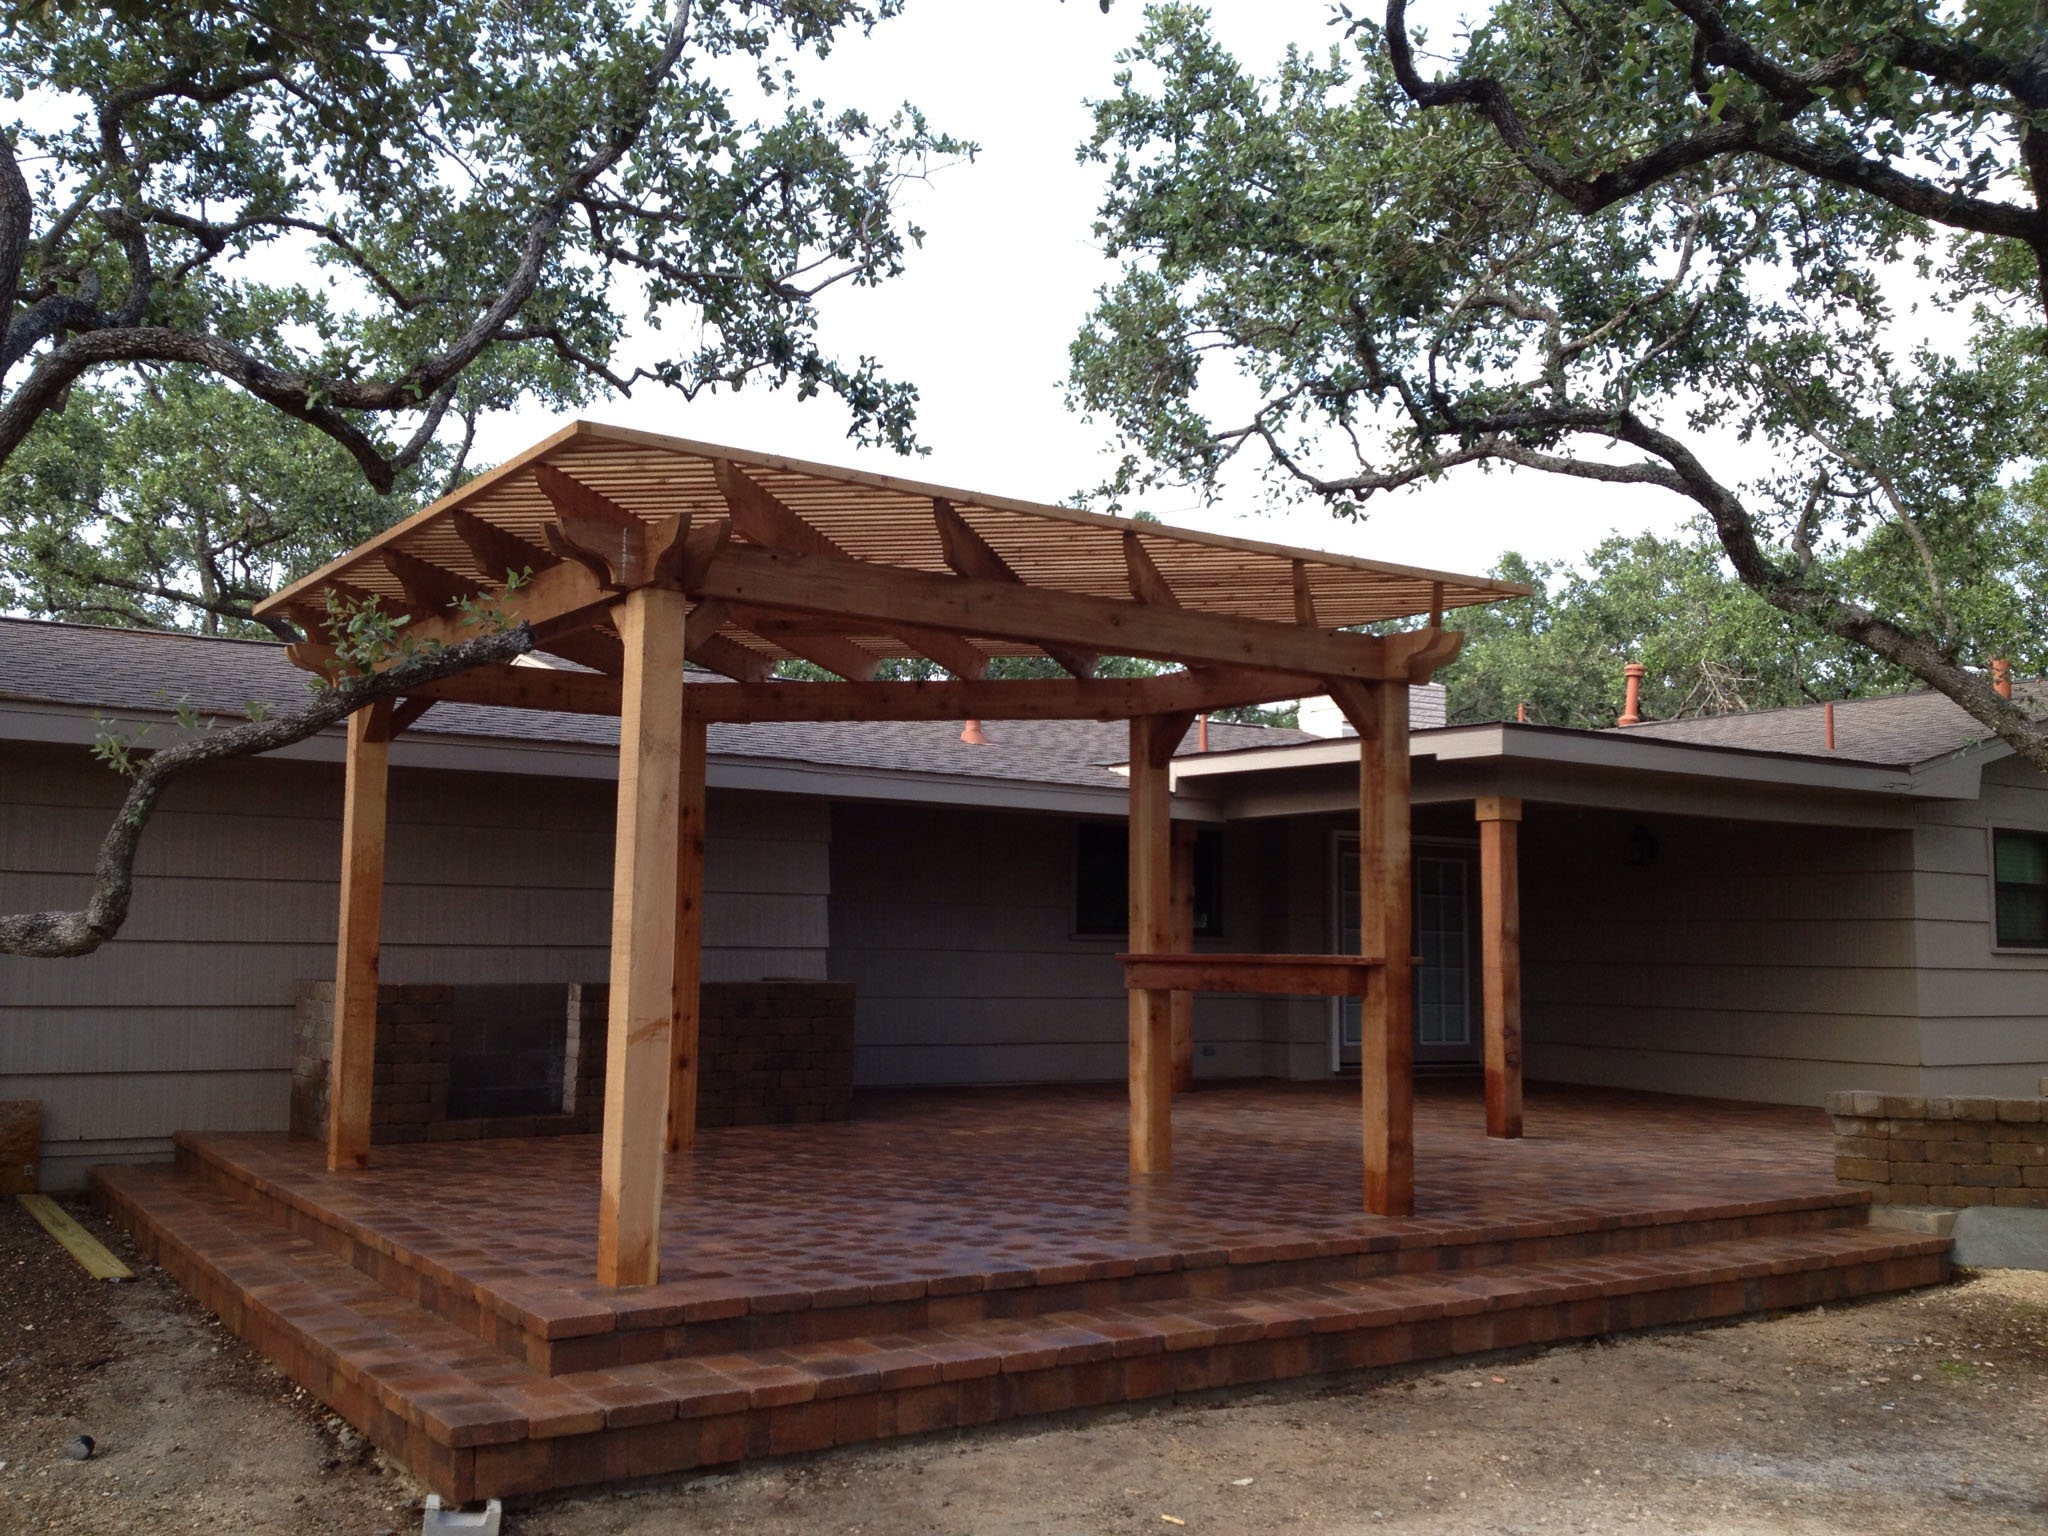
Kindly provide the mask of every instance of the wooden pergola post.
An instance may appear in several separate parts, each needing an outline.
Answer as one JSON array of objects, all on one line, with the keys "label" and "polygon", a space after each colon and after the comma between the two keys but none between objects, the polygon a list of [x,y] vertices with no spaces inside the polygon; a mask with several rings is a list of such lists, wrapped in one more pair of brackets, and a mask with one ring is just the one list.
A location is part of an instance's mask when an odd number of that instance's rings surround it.
[{"label": "wooden pergola post", "polygon": [[707,734],[705,721],[685,716],[680,747],[673,1000],[670,1044],[671,1070],[668,1104],[668,1152],[683,1151],[695,1145],[697,1124],[699,1035],[701,981]]},{"label": "wooden pergola post", "polygon": [[[1129,946],[1132,953],[1166,953],[1173,947],[1169,767],[1171,758],[1192,717],[1187,715],[1133,717],[1130,724],[1129,899]],[[1172,1030],[1170,990],[1134,989],[1128,992],[1129,1045],[1130,1165],[1135,1173],[1164,1172],[1171,1167]]]},{"label": "wooden pergola post", "polygon": [[327,1165],[330,1172],[368,1167],[372,1117],[382,895],[386,838],[389,748],[392,732],[393,701],[383,698],[353,713],[348,720],[344,790],[339,928],[332,1010],[332,1047],[330,1055]]},{"label": "wooden pergola post", "polygon": [[622,695],[606,1080],[602,1137],[598,1281],[606,1286],[655,1284],[659,1277],[659,1234],[671,1072],[671,1034],[675,992],[684,718],[684,635],[688,601],[679,591],[644,586],[629,592],[613,612],[623,648]]},{"label": "wooden pergola post", "polygon": [[1518,830],[1523,803],[1515,797],[1483,796],[1476,798],[1475,815],[1479,826],[1486,1126],[1490,1137],[1517,1138],[1523,1135],[1523,1070],[1518,858]]},{"label": "wooden pergola post", "polygon": [[1361,1076],[1365,1210],[1374,1215],[1404,1217],[1414,1212],[1411,854],[1410,838],[1411,788],[1408,737],[1409,697],[1405,680],[1333,687],[1332,694],[1360,735],[1360,953],[1383,955],[1383,962],[1369,979],[1361,1008]]},{"label": "wooden pergola post", "polygon": [[[1194,861],[1197,827],[1190,822],[1177,822],[1171,826],[1171,888],[1172,932],[1168,948],[1177,953],[1194,952]],[[1188,1091],[1194,1083],[1193,992],[1176,989],[1170,996],[1172,1087],[1176,1093]]]}]

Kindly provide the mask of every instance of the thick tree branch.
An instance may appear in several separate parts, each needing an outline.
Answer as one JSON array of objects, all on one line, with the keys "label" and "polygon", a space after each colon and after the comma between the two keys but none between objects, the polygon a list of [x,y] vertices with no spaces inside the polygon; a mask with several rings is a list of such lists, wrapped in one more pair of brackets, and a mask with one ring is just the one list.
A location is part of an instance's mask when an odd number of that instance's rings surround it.
[{"label": "thick tree branch", "polygon": [[[1582,409],[1531,408],[1468,419],[1457,426],[1467,440],[1441,463],[1491,458],[1583,479],[1656,485],[1687,497],[1707,512],[1722,548],[1739,577],[1776,609],[1815,624],[1826,633],[1859,645],[1917,677],[1952,700],[2035,767],[2048,773],[2048,727],[1996,692],[1987,678],[1956,663],[1935,637],[1880,616],[1864,606],[1809,583],[1803,562],[1788,570],[1771,559],[1759,541],[1753,516],[1733,490],[1721,482],[1686,444],[1628,411],[1605,413]],[[1517,434],[1597,435],[1637,447],[1657,461],[1618,465],[1533,450],[1516,441]],[[1391,486],[1421,477],[1418,473],[1395,471],[1375,477]],[[1330,482],[1338,493],[1348,489],[1344,482]]]},{"label": "thick tree branch", "polygon": [[341,682],[303,709],[257,722],[196,732],[142,760],[98,854],[92,895],[83,910],[0,915],[0,954],[65,959],[90,954],[118,933],[128,915],[133,893],[133,865],[141,836],[163,791],[177,776],[196,767],[274,751],[311,737],[376,699],[401,696],[418,687],[477,666],[506,663],[534,648],[532,632],[523,624],[507,630],[481,635],[442,650],[414,655],[379,673]]},{"label": "thick tree branch", "polygon": [[8,136],[0,133],[0,334],[11,325],[34,221],[34,202]]},{"label": "thick tree branch", "polygon": [[[1751,152],[1830,183],[1859,189],[1904,211],[1956,229],[2025,242],[2048,274],[2048,221],[2040,210],[1964,194],[1901,172],[1890,163],[1817,142],[1732,111],[1720,121],[1589,177],[1576,174],[1535,144],[1501,81],[1485,76],[1428,81],[1418,72],[1405,23],[1406,0],[1387,0],[1386,39],[1389,59],[1401,89],[1422,108],[1465,106],[1482,114],[1531,176],[1582,214],[1593,214],[1659,184],[1686,169],[1732,153]],[[1708,39],[1707,61],[1729,65],[1779,96],[1790,115],[1813,99],[1800,74],[1783,69],[1729,35],[1712,0],[1692,0],[1681,8]],[[1832,77],[1826,67],[1810,78],[1820,84]]]},{"label": "thick tree branch", "polygon": [[[211,573],[221,590],[217,596],[195,593],[161,583],[126,577],[104,570],[85,570],[52,558],[38,561],[52,573],[87,588],[108,587],[140,597],[151,597],[232,620],[261,624],[279,639],[290,643],[303,638],[293,626],[280,617],[256,618],[250,604],[233,601],[233,586],[222,579],[217,569]],[[254,595],[260,597],[264,590],[257,588]]]}]

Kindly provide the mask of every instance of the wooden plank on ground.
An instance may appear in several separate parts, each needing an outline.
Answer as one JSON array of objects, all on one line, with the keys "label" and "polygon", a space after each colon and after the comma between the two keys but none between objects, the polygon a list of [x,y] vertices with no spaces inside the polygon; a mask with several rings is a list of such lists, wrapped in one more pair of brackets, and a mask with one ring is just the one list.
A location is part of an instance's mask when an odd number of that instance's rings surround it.
[{"label": "wooden plank on ground", "polygon": [[86,1231],[50,1197],[35,1193],[23,1193],[17,1196],[20,1203],[78,1263],[99,1280],[128,1280],[134,1278],[130,1269]]},{"label": "wooden plank on ground", "polygon": [[345,768],[340,899],[329,1077],[328,1169],[338,1171],[368,1167],[370,1151],[382,899],[386,836],[389,746],[392,734],[393,701],[383,698],[357,711],[349,717]]},{"label": "wooden plank on ground", "polygon": [[0,1195],[34,1192],[38,1188],[42,1116],[40,1100],[0,1100]]}]

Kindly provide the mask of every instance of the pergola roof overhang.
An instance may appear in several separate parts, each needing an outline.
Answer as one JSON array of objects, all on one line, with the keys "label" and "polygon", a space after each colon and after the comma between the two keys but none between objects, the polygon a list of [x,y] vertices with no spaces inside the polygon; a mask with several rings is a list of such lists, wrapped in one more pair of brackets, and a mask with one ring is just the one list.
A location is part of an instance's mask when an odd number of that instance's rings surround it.
[{"label": "pergola roof overhang", "polygon": [[[329,595],[403,614],[415,641],[454,643],[476,631],[464,601],[532,626],[539,649],[591,669],[483,668],[430,686],[431,698],[616,715],[624,661],[615,606],[637,588],[677,589],[691,600],[684,656],[739,686],[686,689],[688,712],[706,721],[1004,718],[1131,718],[1268,702],[1351,682],[1422,680],[1456,654],[1460,636],[1441,627],[1445,611],[1525,594],[1515,585],[1021,501],[579,421],[264,601],[258,615],[289,615],[312,637],[293,657],[311,671],[333,664],[324,636]],[[1047,656],[1070,675],[1058,680],[987,680],[995,656]],[[1185,671],[1138,679],[1095,676],[1102,655],[1133,655],[1181,665]],[[952,673],[950,681],[877,682],[883,662],[921,656]],[[808,684],[771,678],[777,661],[804,658],[844,681]],[[1427,628],[1380,636],[1353,627],[1427,614]]]}]

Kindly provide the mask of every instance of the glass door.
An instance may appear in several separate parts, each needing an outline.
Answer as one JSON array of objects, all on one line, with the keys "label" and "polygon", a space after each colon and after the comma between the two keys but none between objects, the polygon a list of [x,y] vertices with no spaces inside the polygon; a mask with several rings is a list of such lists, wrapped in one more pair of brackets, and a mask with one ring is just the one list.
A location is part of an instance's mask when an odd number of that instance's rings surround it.
[{"label": "glass door", "polygon": [[[1412,859],[1416,965],[1413,977],[1415,1051],[1417,1061],[1457,1061],[1474,1059],[1471,972],[1471,861],[1462,851],[1416,849]],[[1336,851],[1335,952],[1355,954],[1360,940],[1359,848],[1355,838],[1339,839]],[[1359,1000],[1338,998],[1333,1029],[1333,1070],[1356,1068],[1360,1059]]]}]

